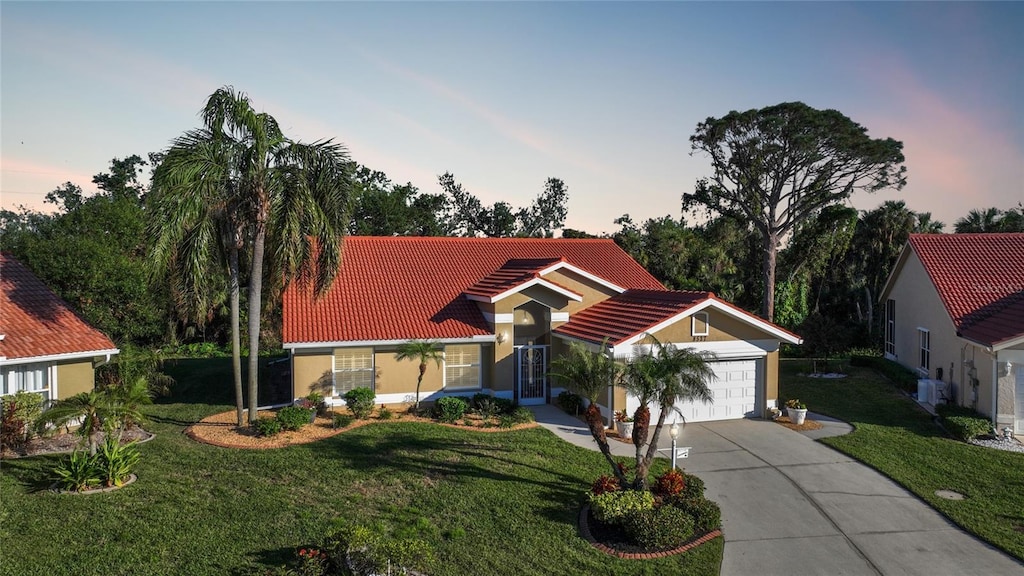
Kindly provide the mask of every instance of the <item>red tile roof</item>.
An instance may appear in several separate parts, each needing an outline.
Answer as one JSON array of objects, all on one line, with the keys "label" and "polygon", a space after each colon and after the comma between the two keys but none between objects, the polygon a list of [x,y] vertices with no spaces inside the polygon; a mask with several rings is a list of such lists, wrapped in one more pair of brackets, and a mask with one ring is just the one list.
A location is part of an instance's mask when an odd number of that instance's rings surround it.
[{"label": "red tile roof", "polygon": [[0,253],[0,333],[5,335],[0,342],[0,355],[9,360],[56,355],[73,354],[114,350],[115,346],[109,338],[88,324],[73,312],[65,302],[58,297],[22,264],[6,253]]},{"label": "red tile roof", "polygon": [[912,234],[909,241],[924,266],[957,330],[964,337],[985,344],[994,345],[1024,336],[1024,233],[999,233],[995,234]]},{"label": "red tile roof", "polygon": [[609,344],[616,345],[650,330],[658,324],[713,296],[710,292],[650,290],[629,290],[623,293],[603,301],[572,315],[569,322],[552,331],[557,334],[597,343],[607,338]]},{"label": "red tile roof", "polygon": [[[565,258],[542,258],[540,259],[513,259],[508,261],[495,271],[487,275],[465,290],[465,294],[489,299],[514,289],[534,280],[541,278],[541,272],[556,263],[565,262]],[[579,295],[572,291],[549,280],[545,280],[561,289],[573,294]]]},{"label": "red tile roof", "polygon": [[[475,303],[463,294],[482,281],[490,276],[496,282],[495,272],[516,260],[544,260],[553,263],[562,259],[580,269],[623,287],[663,291],[663,286],[610,239],[505,239],[421,237],[353,237],[345,238],[341,268],[333,287],[318,301],[313,301],[309,290],[293,285],[285,291],[283,305],[283,342],[291,343],[461,338],[494,334]],[[527,268],[535,264],[518,264]]]}]

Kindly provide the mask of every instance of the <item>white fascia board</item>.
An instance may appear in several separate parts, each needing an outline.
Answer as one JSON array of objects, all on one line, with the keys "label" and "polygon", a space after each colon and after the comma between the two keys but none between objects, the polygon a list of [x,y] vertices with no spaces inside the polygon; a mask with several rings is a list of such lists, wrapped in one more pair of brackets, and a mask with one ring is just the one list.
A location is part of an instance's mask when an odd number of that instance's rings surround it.
[{"label": "white fascia board", "polygon": [[0,365],[16,365],[55,361],[83,359],[101,357],[108,358],[119,353],[119,349],[111,349],[72,353],[16,358],[6,358],[0,359]]},{"label": "white fascia board", "polygon": [[[400,345],[416,339],[414,337],[409,339],[381,340],[362,340],[319,342],[305,342],[285,343],[282,347],[287,350],[321,349],[355,347],[390,346]],[[487,343],[495,341],[495,335],[476,335],[476,336],[456,338],[427,339],[428,341],[443,344]]]},{"label": "white fascia board", "polygon": [[886,280],[878,299],[879,304],[884,303],[893,287],[895,281],[909,257],[909,253],[913,249],[908,239],[904,245]]},{"label": "white fascia board", "polygon": [[[692,342],[670,343],[680,349],[693,349],[699,352],[711,352],[715,354],[718,360],[727,360],[761,358],[778,349],[778,341],[769,339],[762,340],[744,340]],[[615,347],[616,358],[628,359],[632,358],[636,345],[621,345]],[[646,350],[651,345],[641,345],[640,347]]]},{"label": "white fascia board", "polygon": [[567,262],[562,261],[554,264],[538,272],[542,276],[554,271],[562,269],[567,269],[596,283],[622,294],[626,289],[602,278],[579,268]]},{"label": "white fascia board", "polygon": [[722,312],[740,321],[755,327],[785,342],[792,344],[802,344],[803,340],[787,333],[751,314],[739,311],[729,306],[724,305],[713,299],[709,298],[676,315],[623,342],[620,346],[628,344],[630,345],[640,341],[648,334],[653,334],[681,320],[710,307]]},{"label": "white fascia board", "polygon": [[550,317],[551,322],[568,322],[570,319],[570,314],[567,312],[551,312],[551,319]]},{"label": "white fascia board", "polygon": [[482,312],[483,315],[486,321],[492,324],[501,323],[514,323],[514,313],[506,313],[494,314],[487,312]]},{"label": "white fascia board", "polygon": [[1015,347],[1019,345],[1024,344],[1024,334],[1015,338],[1008,340],[1002,342],[991,346],[992,350],[997,352],[1006,350],[1006,349]]},{"label": "white fascia board", "polygon": [[541,278],[534,278],[526,282],[497,295],[496,295],[485,301],[491,303],[497,302],[507,297],[520,292],[532,286],[541,286],[560,294],[570,299],[578,302],[582,302],[582,296],[576,293]]}]

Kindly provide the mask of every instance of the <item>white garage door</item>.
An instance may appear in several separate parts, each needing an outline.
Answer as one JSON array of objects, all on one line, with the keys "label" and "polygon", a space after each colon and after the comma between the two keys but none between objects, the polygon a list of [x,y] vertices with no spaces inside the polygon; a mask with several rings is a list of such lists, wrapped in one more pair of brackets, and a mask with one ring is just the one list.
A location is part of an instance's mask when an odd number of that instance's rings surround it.
[{"label": "white garage door", "polygon": [[[699,402],[682,402],[676,405],[686,422],[694,422],[737,419],[756,416],[756,404],[757,360],[721,361],[709,363],[717,377],[709,386],[714,402],[706,404]],[[658,417],[658,411],[652,407],[652,422]],[[634,402],[628,402],[630,409],[635,409],[636,399],[630,398]],[[675,412],[667,416],[666,422],[672,422]]]}]

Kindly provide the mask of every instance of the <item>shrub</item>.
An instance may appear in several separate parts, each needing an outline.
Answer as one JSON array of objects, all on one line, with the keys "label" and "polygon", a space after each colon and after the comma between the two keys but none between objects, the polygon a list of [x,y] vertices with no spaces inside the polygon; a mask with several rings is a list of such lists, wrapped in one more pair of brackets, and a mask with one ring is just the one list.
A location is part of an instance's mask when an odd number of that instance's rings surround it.
[{"label": "shrub", "polygon": [[335,566],[346,566],[355,576],[367,576],[375,574],[407,574],[411,570],[424,570],[433,560],[433,551],[427,543],[417,538],[397,538],[365,526],[344,527],[329,536],[327,549],[329,557]]},{"label": "shrub", "polygon": [[503,414],[499,416],[498,423],[499,428],[513,428],[517,422],[511,415],[507,414]]},{"label": "shrub", "polygon": [[90,455],[86,450],[75,450],[67,460],[60,461],[54,469],[58,484],[63,490],[82,491],[98,486],[102,480],[100,468],[98,463],[99,457]]},{"label": "shrub", "polygon": [[21,446],[26,441],[26,422],[17,416],[17,403],[12,399],[4,398],[0,415],[0,448]]},{"label": "shrub", "polygon": [[627,515],[622,523],[628,537],[636,544],[648,550],[661,550],[679,547],[694,536],[694,520],[692,516],[680,509],[673,506],[662,506],[654,509],[643,510]]},{"label": "shrub", "polygon": [[684,488],[680,496],[686,499],[703,499],[705,491],[705,483],[700,477],[688,474],[684,474],[685,479],[684,484]]},{"label": "shrub", "polygon": [[953,405],[940,405],[935,407],[945,428],[955,437],[963,441],[967,441],[975,437],[989,433],[992,428],[991,421],[979,413],[969,408]]},{"label": "shrub", "polygon": [[499,397],[495,397],[491,399],[497,409],[498,413],[503,414],[509,414],[514,410],[515,406],[512,400],[504,398]]},{"label": "shrub", "polygon": [[519,406],[512,411],[511,416],[515,423],[528,423],[534,421],[534,416],[532,411],[525,407]]},{"label": "shrub", "polygon": [[450,423],[454,423],[463,417],[468,407],[468,402],[464,398],[456,396],[442,397],[436,402],[435,411],[438,419],[443,422]]},{"label": "shrub", "polygon": [[372,389],[365,387],[357,387],[347,392],[343,397],[347,407],[357,419],[367,419],[373,411],[375,400],[375,394]]},{"label": "shrub", "polygon": [[104,484],[109,487],[122,485],[130,476],[140,457],[139,453],[134,443],[122,445],[116,437],[108,435],[99,450],[97,464]]},{"label": "shrub", "polygon": [[378,413],[378,418],[381,420],[389,420],[393,418],[393,412],[389,409],[382,403]]},{"label": "shrub", "polygon": [[254,429],[259,436],[266,437],[274,436],[282,431],[282,426],[280,421],[276,418],[264,417],[259,417],[253,425]]},{"label": "shrub", "polygon": [[614,476],[602,475],[592,484],[591,491],[592,495],[600,495],[609,492],[614,492],[619,490],[620,486],[618,481]]},{"label": "shrub", "polygon": [[304,426],[310,423],[313,410],[299,406],[287,406],[279,410],[277,414],[277,419],[280,423],[282,429],[290,431],[295,431],[299,430]]},{"label": "shrub", "polygon": [[499,407],[492,397],[487,397],[489,398],[479,400],[475,402],[477,411],[483,419],[487,420],[496,416],[500,411]]},{"label": "shrub", "polygon": [[670,470],[657,477],[653,491],[657,496],[667,497],[676,495],[682,493],[685,487],[685,479],[683,473],[677,470]]},{"label": "shrub", "polygon": [[556,401],[559,407],[564,411],[570,414],[577,415],[583,412],[584,409],[582,396],[569,391],[562,391],[557,397]]},{"label": "shrub", "polygon": [[355,420],[354,416],[347,414],[335,414],[333,423],[336,428],[343,428],[348,426],[352,424]]},{"label": "shrub", "polygon": [[678,509],[686,513],[692,517],[694,529],[697,534],[704,534],[720,527],[721,523],[721,512],[719,506],[714,502],[703,498],[693,499],[674,498],[669,502],[670,506]]},{"label": "shrub", "polygon": [[482,393],[475,393],[471,398],[470,406],[474,409],[479,410],[481,407],[481,403],[489,403],[493,398],[493,396],[489,394],[480,392]]},{"label": "shrub", "polygon": [[327,555],[324,551],[313,548],[302,548],[297,553],[297,562],[296,573],[300,576],[323,576],[327,573],[329,560]]},{"label": "shrub", "polygon": [[620,524],[626,517],[641,511],[653,509],[654,505],[654,497],[651,492],[644,490],[621,490],[591,496],[590,500],[594,517],[599,521],[611,524]]}]

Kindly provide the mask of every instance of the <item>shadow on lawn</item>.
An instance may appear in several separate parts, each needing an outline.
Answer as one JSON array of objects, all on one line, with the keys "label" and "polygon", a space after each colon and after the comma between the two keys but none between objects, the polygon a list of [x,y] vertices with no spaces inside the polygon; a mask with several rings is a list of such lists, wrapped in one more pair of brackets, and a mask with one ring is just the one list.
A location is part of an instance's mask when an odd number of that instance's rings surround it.
[{"label": "shadow on lawn", "polygon": [[[523,452],[520,459],[513,447],[503,444],[505,433],[495,433],[476,442],[455,438],[443,438],[449,429],[438,427],[437,434],[429,429],[434,424],[397,423],[372,425],[373,428],[391,427],[384,435],[360,434],[361,428],[317,443],[298,446],[294,448],[336,457],[348,468],[369,474],[395,468],[434,480],[441,479],[457,484],[480,480],[532,485],[544,489],[537,496],[537,504],[550,503],[536,508],[534,512],[562,523],[575,514],[576,504],[586,485],[584,480],[563,471],[564,465],[555,456],[540,465],[526,461],[541,456],[535,452]],[[525,430],[506,434],[530,434],[536,430]],[[553,477],[552,481],[540,480],[532,476]],[[460,435],[475,433],[454,431]],[[415,426],[415,431],[402,429]]]}]

